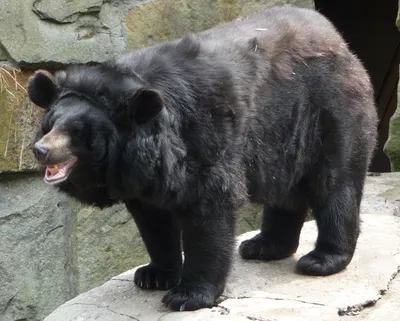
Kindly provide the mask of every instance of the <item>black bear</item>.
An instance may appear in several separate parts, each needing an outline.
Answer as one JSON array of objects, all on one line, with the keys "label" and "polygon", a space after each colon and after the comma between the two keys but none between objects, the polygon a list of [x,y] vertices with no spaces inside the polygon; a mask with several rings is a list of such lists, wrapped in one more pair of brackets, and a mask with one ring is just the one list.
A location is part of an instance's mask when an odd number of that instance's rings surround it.
[{"label": "black bear", "polygon": [[[343,270],[352,260],[360,230],[359,212],[365,178],[377,137],[377,117],[369,75],[328,20],[315,11],[284,6],[265,11],[201,32],[132,52],[103,63],[70,67],[53,75],[41,69],[29,80],[28,91],[31,102],[47,110],[33,145],[34,154],[43,168],[46,181],[85,203],[101,207],[123,202],[134,217],[152,261],[135,273],[135,284],[144,289],[169,289],[161,301],[174,310],[193,310],[212,306],[223,291],[232,261],[235,239],[235,211],[246,201],[264,203],[261,234],[240,244],[239,252],[244,259],[275,260],[290,256],[297,251],[300,232],[309,208],[317,220],[318,234],[315,249],[297,261],[297,272],[309,275],[329,275]],[[182,260],[181,243],[185,254]]]}]

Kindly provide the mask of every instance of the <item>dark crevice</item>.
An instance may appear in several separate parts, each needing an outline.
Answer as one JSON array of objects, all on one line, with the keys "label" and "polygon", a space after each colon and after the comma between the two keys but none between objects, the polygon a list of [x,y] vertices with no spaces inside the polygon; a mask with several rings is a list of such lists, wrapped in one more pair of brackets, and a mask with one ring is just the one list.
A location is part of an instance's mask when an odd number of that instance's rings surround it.
[{"label": "dark crevice", "polygon": [[101,10],[102,6],[94,6],[85,8],[85,11],[78,11],[74,12],[67,16],[66,16],[62,19],[58,19],[48,14],[49,13],[44,11],[40,8],[37,7],[40,5],[41,0],[35,0],[33,4],[32,5],[32,10],[41,20],[57,24],[70,24],[74,23],[80,19],[83,16],[89,15],[98,18],[99,14]]},{"label": "dark crevice", "polygon": [[47,237],[47,236],[56,230],[64,227],[64,225],[59,225],[55,227],[50,230],[46,233],[46,239]]},{"label": "dark crevice", "polygon": [[18,292],[16,292],[7,302],[2,312],[4,315],[5,313],[9,307],[16,296],[17,296]]},{"label": "dark crevice", "polygon": [[167,312],[158,318],[157,321],[162,321],[163,318],[168,315],[174,312],[175,311],[170,311],[168,312]]},{"label": "dark crevice", "polygon": [[256,321],[275,321],[275,319],[269,319],[261,317],[254,317],[249,316],[245,317],[249,320]]},{"label": "dark crevice", "polygon": [[0,51],[4,53],[6,57],[6,60],[10,60],[8,61],[13,62],[13,60],[10,54],[4,45],[0,42]]},{"label": "dark crevice", "polygon": [[338,315],[341,316],[353,316],[357,315],[363,310],[366,308],[372,307],[376,305],[377,301],[381,298],[376,298],[378,299],[368,300],[362,303],[346,307],[347,308],[340,308],[338,312]]}]

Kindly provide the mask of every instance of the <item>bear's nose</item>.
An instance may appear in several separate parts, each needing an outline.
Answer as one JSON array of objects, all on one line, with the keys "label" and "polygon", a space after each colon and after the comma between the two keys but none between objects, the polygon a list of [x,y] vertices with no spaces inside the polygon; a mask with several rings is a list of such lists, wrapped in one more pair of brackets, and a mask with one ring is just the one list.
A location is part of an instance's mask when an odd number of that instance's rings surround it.
[{"label": "bear's nose", "polygon": [[44,146],[40,144],[36,143],[34,146],[33,150],[35,157],[39,160],[44,160],[46,157],[49,151],[49,149]]}]

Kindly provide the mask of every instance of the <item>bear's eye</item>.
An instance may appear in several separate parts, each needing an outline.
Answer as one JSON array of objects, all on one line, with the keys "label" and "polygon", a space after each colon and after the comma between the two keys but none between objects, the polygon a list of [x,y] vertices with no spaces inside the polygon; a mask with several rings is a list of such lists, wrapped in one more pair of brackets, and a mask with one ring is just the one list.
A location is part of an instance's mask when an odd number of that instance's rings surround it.
[{"label": "bear's eye", "polygon": [[44,118],[41,126],[41,130],[44,136],[45,135],[53,128],[53,126],[55,121],[54,117],[52,117],[54,113],[51,111],[49,112],[48,112]]},{"label": "bear's eye", "polygon": [[84,122],[79,120],[76,120],[71,123],[70,132],[71,135],[77,135],[81,134],[84,129]]},{"label": "bear's eye", "polygon": [[43,122],[41,126],[41,130],[43,134],[44,135],[45,135],[49,132],[50,132],[54,124],[54,121],[49,117],[47,117]]}]

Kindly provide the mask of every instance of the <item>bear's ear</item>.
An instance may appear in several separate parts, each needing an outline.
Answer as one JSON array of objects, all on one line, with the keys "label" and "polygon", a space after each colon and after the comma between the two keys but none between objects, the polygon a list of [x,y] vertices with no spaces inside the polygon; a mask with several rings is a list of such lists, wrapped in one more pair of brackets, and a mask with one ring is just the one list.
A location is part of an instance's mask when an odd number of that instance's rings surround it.
[{"label": "bear's ear", "polygon": [[158,115],[162,109],[164,104],[163,98],[159,92],[153,89],[144,88],[138,90],[130,102],[128,109],[128,116],[136,121],[136,123],[141,124],[145,123],[152,119]]},{"label": "bear's ear", "polygon": [[51,104],[57,93],[58,88],[54,76],[50,73],[44,70],[37,70],[34,75],[29,78],[27,88],[28,96],[31,101],[38,106],[46,109],[50,107]]}]

